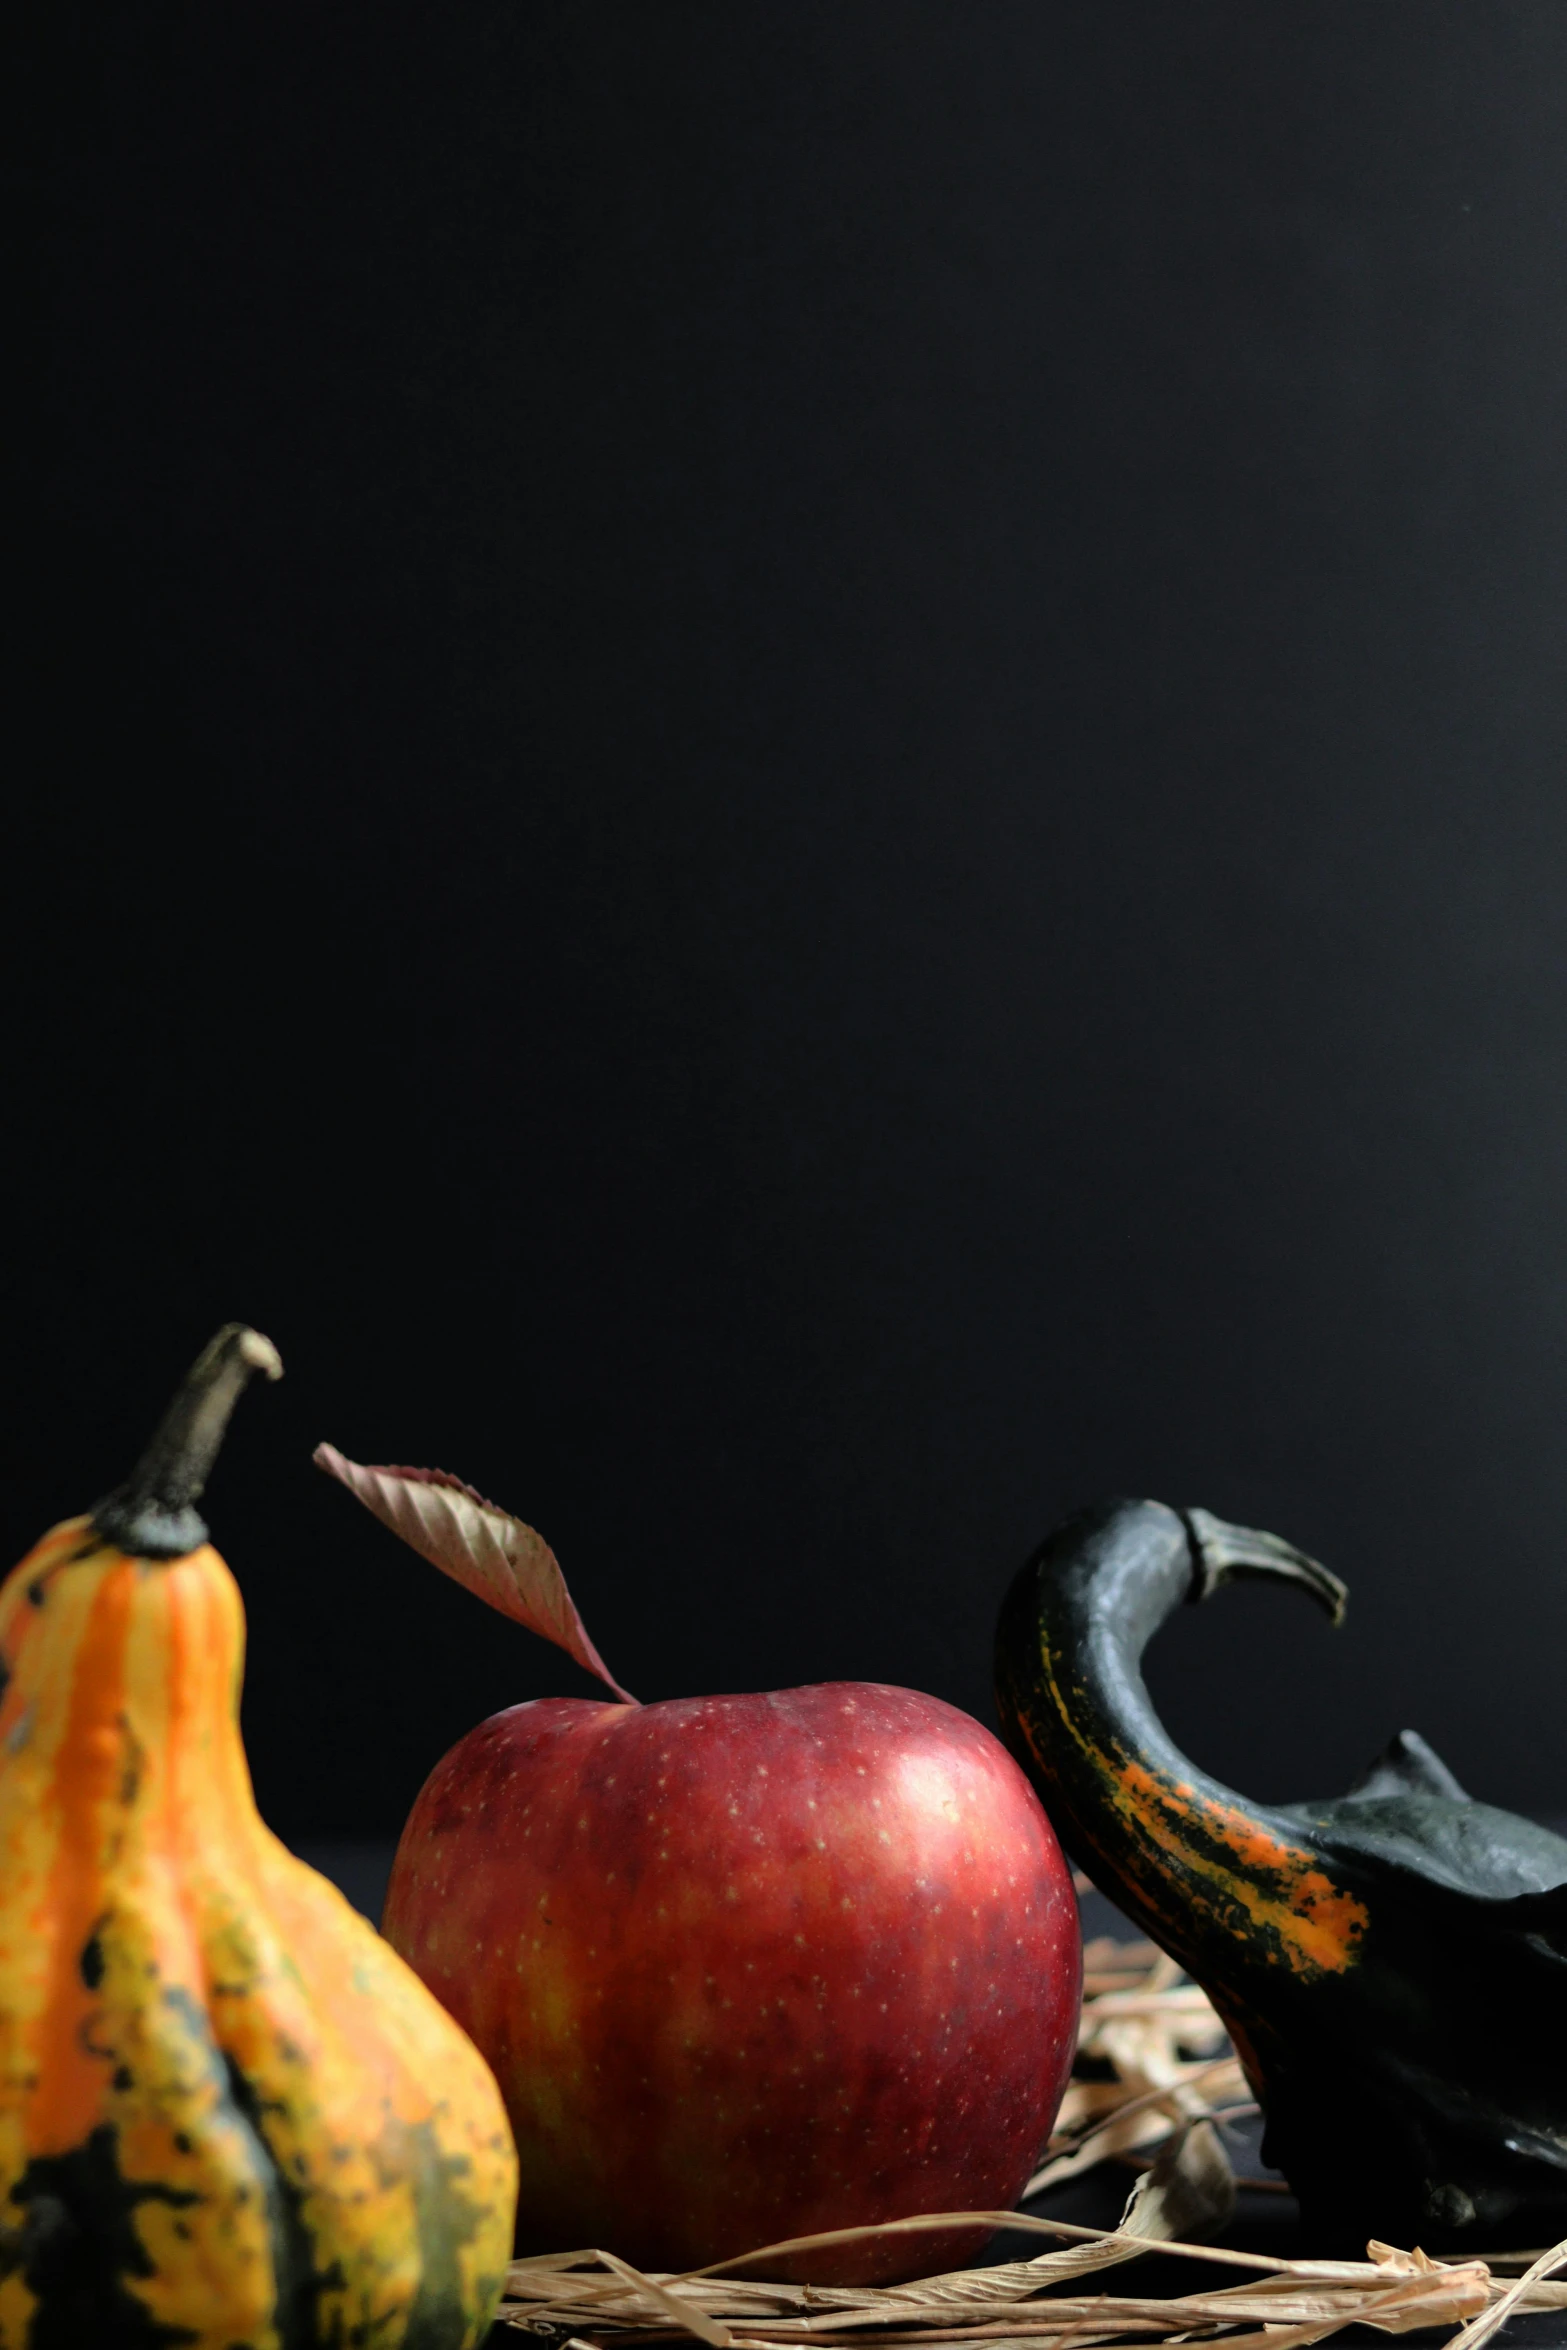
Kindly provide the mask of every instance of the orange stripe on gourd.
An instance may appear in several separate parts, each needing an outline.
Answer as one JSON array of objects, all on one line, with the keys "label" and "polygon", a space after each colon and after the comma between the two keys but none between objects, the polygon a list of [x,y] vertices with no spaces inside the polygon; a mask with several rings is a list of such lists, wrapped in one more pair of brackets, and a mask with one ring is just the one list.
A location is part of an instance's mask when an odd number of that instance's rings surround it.
[{"label": "orange stripe on gourd", "polygon": [[[1089,1732],[1084,1708],[1068,1700],[1049,1639],[1041,1627],[1040,1661],[1057,1731],[1064,1732],[1101,1783],[1108,1805],[1146,1843],[1136,1871],[1146,1897],[1179,1935],[1191,1932],[1192,1878],[1203,1881],[1226,1905],[1235,1904],[1267,1937],[1268,1958],[1307,1979],[1343,1971],[1355,1963],[1369,1918],[1365,1905],[1326,1876],[1316,1855],[1284,1840],[1270,1824],[1201,1792],[1192,1781],[1165,1777],[1112,1743],[1099,1743]],[[1179,1864],[1179,1878],[1152,1864],[1155,1853]],[[1207,1846],[1227,1846],[1235,1857],[1233,1869]]]},{"label": "orange stripe on gourd", "polygon": [[51,1605],[78,1600],[66,1622],[70,1643],[34,1640],[28,1658],[39,1716],[31,1733],[43,1742],[52,1710],[62,1717],[51,1782],[52,1807],[57,1816],[55,1853],[47,1894],[52,1913],[50,1981],[34,2039],[37,2067],[27,2114],[28,2143],[34,2154],[60,2154],[78,2144],[101,2116],[104,2067],[93,2053],[89,2027],[96,2001],[82,1975],[82,1954],[104,1909],[106,1868],[119,1856],[106,1848],[114,1833],[107,1814],[122,1777],[123,1744],[115,1719],[125,1711],[125,1651],[135,1596],[133,1562],[121,1561],[115,1568],[66,1569],[51,1595]]},{"label": "orange stripe on gourd", "polygon": [[[1365,1905],[1333,1883],[1310,1853],[1290,1845],[1237,1810],[1207,1798],[1188,1782],[1163,1782],[1143,1766],[1128,1760],[1120,1764],[1118,1804],[1160,1850],[1179,1858],[1186,1873],[1205,1879],[1226,1901],[1236,1903],[1268,1937],[1268,1958],[1306,1977],[1344,1970],[1354,1962],[1369,1918]],[[1206,1838],[1231,1848],[1237,1865],[1231,1869],[1191,1836],[1194,1826]]]}]

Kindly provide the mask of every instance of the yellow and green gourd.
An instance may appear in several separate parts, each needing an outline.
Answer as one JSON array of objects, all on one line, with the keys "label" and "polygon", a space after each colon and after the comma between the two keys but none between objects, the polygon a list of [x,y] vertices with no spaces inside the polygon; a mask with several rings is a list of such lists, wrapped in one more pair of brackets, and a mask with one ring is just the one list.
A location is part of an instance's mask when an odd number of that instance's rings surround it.
[{"label": "yellow and green gourd", "polygon": [[0,2350],[470,2350],[490,2325],[511,2250],[516,2192],[515,2152],[493,2077],[463,2032],[340,1894],[285,1849],[258,1817],[237,1721],[245,1623],[238,1589],[193,1508],[237,1395],[253,1371],[281,1371],[269,1341],[232,1324],[205,1350],[133,1477],[95,1510],[49,1531],[0,1592]]}]

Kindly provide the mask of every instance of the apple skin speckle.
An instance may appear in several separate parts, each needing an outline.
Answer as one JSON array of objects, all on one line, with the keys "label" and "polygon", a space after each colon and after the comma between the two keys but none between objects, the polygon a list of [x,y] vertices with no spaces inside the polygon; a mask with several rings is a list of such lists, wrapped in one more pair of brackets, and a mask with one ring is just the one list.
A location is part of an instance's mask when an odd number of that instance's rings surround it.
[{"label": "apple skin speckle", "polygon": [[[480,1725],[439,1763],[415,1804],[394,1865],[383,1931],[474,2039],[497,2074],[519,2144],[519,2251],[601,2242],[642,2267],[673,2271],[736,2255],[768,2240],[927,2210],[1008,2208],[1026,2182],[1059,2105],[1075,2043],[1082,1965],[1071,1876],[1037,1798],[996,1737],[940,1699],[871,1683],[631,1706],[556,1698],[518,1705]],[[978,2231],[851,2248],[820,2281],[885,2281],[960,2265],[979,2249]]]}]

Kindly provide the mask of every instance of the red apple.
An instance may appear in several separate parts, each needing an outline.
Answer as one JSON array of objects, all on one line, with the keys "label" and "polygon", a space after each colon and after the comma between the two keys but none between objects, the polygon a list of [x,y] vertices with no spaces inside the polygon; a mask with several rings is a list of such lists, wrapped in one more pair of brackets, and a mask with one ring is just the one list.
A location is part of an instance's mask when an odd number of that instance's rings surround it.
[{"label": "red apple", "polygon": [[[478,2044],[498,2076],[520,2152],[519,2246],[526,2251],[601,2246],[655,2270],[698,2266],[786,2238],[920,2213],[1009,2209],[1025,2184],[1056,2113],[1073,2054],[1082,1984],[1071,1877],[1037,1797],[998,1740],[955,1707],[906,1689],[842,1682],[768,1694],[614,1703],[551,1699],[520,1704],[480,1724],[438,1764],[413,1807],[395,1862],[382,1930]],[[540,1573],[540,1539],[452,1482],[358,1469],[330,1452],[324,1463],[438,1563],[496,1599],[498,1554],[510,1545],[514,1614],[535,1623],[609,1680],[564,1592]],[[971,2258],[983,2235],[960,2229],[857,2245],[804,2263],[819,2281],[888,2281]]]}]

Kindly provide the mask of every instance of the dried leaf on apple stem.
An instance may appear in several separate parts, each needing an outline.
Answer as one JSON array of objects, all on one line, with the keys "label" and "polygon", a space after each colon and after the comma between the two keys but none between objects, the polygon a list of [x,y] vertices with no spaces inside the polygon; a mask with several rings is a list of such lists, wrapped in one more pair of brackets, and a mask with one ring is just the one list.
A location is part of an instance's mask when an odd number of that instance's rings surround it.
[{"label": "dried leaf on apple stem", "polygon": [[559,1647],[627,1704],[639,1702],[611,1675],[585,1628],[551,1548],[534,1529],[493,1504],[464,1482],[442,1471],[395,1466],[366,1466],[350,1460],[325,1442],[313,1453],[314,1463],[345,1486],[369,1510],[429,1562],[503,1614]]}]

